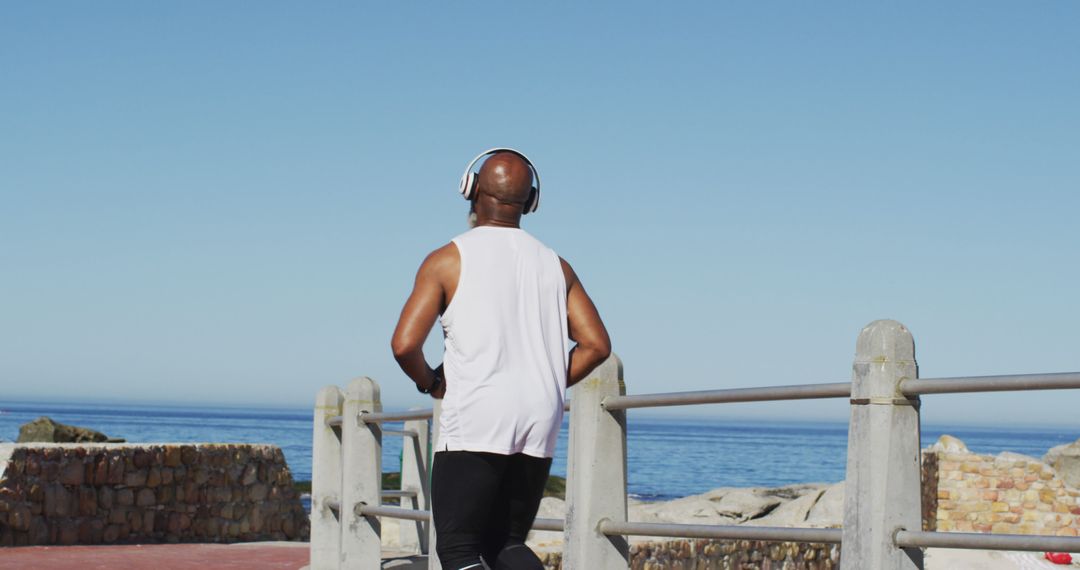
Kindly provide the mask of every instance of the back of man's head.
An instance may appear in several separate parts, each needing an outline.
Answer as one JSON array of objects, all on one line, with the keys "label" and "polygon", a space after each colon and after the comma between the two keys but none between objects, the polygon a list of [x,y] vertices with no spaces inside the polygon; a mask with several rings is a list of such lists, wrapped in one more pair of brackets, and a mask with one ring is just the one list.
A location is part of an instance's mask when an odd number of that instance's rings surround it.
[{"label": "back of man's head", "polygon": [[515,153],[503,151],[493,155],[485,161],[479,171],[477,188],[479,192],[496,198],[499,202],[523,205],[528,200],[532,186],[532,172],[527,162]]}]

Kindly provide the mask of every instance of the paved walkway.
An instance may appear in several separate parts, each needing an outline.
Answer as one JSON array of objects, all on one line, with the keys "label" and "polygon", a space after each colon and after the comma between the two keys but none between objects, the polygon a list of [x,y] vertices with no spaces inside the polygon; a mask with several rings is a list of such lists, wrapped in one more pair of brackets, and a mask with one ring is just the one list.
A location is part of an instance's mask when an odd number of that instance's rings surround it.
[{"label": "paved walkway", "polygon": [[[230,544],[162,544],[142,545],[13,547],[0,549],[0,570],[38,570],[118,570],[297,570],[309,564],[309,543],[287,542],[258,542]],[[426,559],[385,550],[383,556],[383,568],[387,570],[427,570]]]},{"label": "paved walkway", "polygon": [[[0,569],[97,570],[123,569],[128,570],[297,570],[307,566],[309,551],[307,543],[283,542],[224,544],[172,544],[158,545],[17,547],[0,549]],[[1074,568],[1078,566],[1057,566],[1041,560],[1041,555],[1030,553],[928,549],[926,563],[927,570],[1049,570]],[[385,552],[383,568],[387,570],[426,570],[426,561]]]},{"label": "paved walkway", "polygon": [[83,546],[43,546],[4,548],[0,554],[0,569],[97,570],[134,569],[168,570],[245,570],[249,569],[284,570],[295,570],[308,564],[309,549],[307,543],[262,542],[226,545],[220,544],[178,544]]}]

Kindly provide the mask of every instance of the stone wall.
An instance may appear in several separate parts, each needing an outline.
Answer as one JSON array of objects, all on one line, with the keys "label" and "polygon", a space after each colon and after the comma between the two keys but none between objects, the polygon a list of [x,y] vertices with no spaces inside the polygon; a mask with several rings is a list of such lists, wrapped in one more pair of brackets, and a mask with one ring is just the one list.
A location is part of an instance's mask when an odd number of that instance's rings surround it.
[{"label": "stone wall", "polygon": [[938,487],[937,481],[939,474],[939,454],[924,450],[921,454],[921,497],[922,531],[937,531]]},{"label": "stone wall", "polygon": [[[784,542],[769,542],[742,540],[678,540],[672,541],[638,543],[630,546],[630,570],[831,570],[839,567],[840,545]],[[538,553],[548,570],[561,570],[561,554],[557,552]]]},{"label": "stone wall", "polygon": [[0,451],[0,546],[178,542],[234,542],[264,540],[307,540],[310,526],[280,448],[269,445],[223,444],[17,444]]},{"label": "stone wall", "polygon": [[1005,453],[995,456],[972,454],[958,439],[944,439],[924,452],[924,526],[930,530],[944,531],[1077,536],[1080,529],[1080,490],[1068,486],[1054,469],[1037,459],[1013,453]]}]

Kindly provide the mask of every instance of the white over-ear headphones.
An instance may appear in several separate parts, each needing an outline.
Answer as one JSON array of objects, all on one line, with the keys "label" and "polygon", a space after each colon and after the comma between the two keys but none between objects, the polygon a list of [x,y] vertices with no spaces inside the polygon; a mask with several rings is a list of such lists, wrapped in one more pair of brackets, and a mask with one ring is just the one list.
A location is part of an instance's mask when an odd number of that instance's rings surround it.
[{"label": "white over-ear headphones", "polygon": [[537,170],[529,158],[519,151],[509,148],[497,147],[485,151],[473,159],[467,167],[460,181],[459,191],[465,199],[471,200],[475,197],[478,180],[478,175],[473,172],[473,167],[483,158],[499,152],[510,152],[522,158],[532,171],[535,181],[528,198],[525,203],[523,210],[524,214],[535,212],[539,208],[540,198],[540,178]]}]

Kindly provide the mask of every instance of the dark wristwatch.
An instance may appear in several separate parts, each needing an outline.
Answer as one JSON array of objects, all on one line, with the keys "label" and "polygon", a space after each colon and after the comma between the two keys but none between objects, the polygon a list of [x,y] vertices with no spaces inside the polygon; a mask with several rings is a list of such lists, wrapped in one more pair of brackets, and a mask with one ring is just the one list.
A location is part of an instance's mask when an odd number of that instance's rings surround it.
[{"label": "dark wristwatch", "polygon": [[436,369],[435,371],[434,369],[435,379],[427,389],[422,388],[418,383],[417,385],[417,389],[420,393],[425,394],[429,394],[435,391],[443,384],[444,380],[443,376],[440,370]]}]

